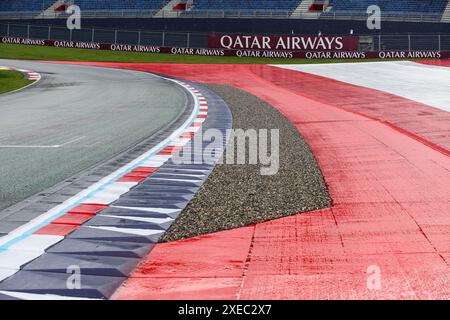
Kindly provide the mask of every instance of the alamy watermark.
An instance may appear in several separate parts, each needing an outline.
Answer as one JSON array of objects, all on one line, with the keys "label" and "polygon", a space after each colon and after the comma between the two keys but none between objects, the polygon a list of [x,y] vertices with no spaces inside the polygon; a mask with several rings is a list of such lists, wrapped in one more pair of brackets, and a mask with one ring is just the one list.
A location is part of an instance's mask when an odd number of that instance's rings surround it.
[{"label": "alamy watermark", "polygon": [[70,290],[77,290],[81,289],[81,270],[80,266],[76,265],[71,265],[67,267],[66,272],[68,274],[70,274],[66,282],[66,287]]},{"label": "alamy watermark", "polygon": [[381,30],[381,8],[376,5],[372,5],[367,8],[367,9],[366,13],[369,15],[367,21],[367,28],[370,30]]},{"label": "alamy watermark", "polygon": [[[185,145],[181,151],[173,156],[172,161],[176,164],[216,164],[242,165],[246,164],[251,165],[259,165],[261,175],[274,175],[278,173],[280,160],[279,150],[280,138],[279,129],[230,129],[225,132],[217,129],[208,129],[204,131],[200,128],[193,138]],[[224,153],[225,146],[227,139],[228,144]]]},{"label": "alamy watermark", "polygon": [[67,7],[65,12],[69,15],[69,16],[66,21],[66,25],[69,30],[80,30],[81,28],[81,10],[79,6],[75,5],[71,5]]},{"label": "alamy watermark", "polygon": [[366,271],[367,276],[366,283],[368,289],[371,290],[381,290],[382,286],[382,281],[381,268],[377,265],[369,265]]}]

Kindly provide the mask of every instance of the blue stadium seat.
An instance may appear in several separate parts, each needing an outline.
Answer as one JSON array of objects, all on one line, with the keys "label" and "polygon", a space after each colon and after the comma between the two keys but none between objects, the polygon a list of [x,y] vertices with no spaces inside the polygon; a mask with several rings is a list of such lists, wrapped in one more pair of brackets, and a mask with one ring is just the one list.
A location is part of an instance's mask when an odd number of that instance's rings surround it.
[{"label": "blue stadium seat", "polygon": [[[331,11],[323,14],[325,15],[352,11],[365,12],[368,6],[376,4],[383,10],[387,12],[405,12],[426,13],[443,13],[449,0],[330,0]],[[299,0],[193,0],[193,6],[192,11],[223,10],[228,11],[278,11],[291,13],[297,8],[301,1]],[[75,4],[79,5],[83,10],[161,10],[170,0],[74,0]],[[41,11],[46,9],[56,2],[54,0],[0,0],[0,12],[23,11]]]},{"label": "blue stadium seat", "polygon": [[382,11],[391,12],[395,12],[438,13],[443,13],[448,3],[448,0],[374,0],[330,0],[331,12],[350,11],[361,11],[365,12],[369,6],[374,4],[379,6]]},{"label": "blue stadium seat", "polygon": [[146,10],[159,10],[163,8],[168,1],[169,0],[93,0],[75,0],[75,4],[77,4],[83,10]]},{"label": "blue stadium seat", "polygon": [[0,12],[10,12],[37,11],[41,11],[46,9],[52,5],[56,1],[50,0],[0,0]]},{"label": "blue stadium seat", "polygon": [[[75,0],[74,3],[80,6],[82,10],[135,10],[160,10],[169,0]],[[55,3],[55,0],[0,0],[0,12],[13,12],[36,11],[42,11],[48,8]]]},{"label": "blue stadium seat", "polygon": [[194,0],[194,10],[272,10],[289,11],[293,11],[300,4],[300,0],[228,0],[224,1],[210,0]]}]

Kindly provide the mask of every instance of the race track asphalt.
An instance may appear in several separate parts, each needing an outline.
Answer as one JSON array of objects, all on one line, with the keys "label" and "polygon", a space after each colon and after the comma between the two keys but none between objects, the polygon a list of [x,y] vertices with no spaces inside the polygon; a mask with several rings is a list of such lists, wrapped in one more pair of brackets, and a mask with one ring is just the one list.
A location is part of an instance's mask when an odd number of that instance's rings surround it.
[{"label": "race track asphalt", "polygon": [[24,61],[0,60],[0,65],[32,70],[41,74],[42,78],[38,83],[21,91],[0,96],[0,219],[1,211],[72,176],[110,159],[152,136],[177,118],[186,108],[188,100],[185,92],[173,83],[150,74],[136,71]]}]

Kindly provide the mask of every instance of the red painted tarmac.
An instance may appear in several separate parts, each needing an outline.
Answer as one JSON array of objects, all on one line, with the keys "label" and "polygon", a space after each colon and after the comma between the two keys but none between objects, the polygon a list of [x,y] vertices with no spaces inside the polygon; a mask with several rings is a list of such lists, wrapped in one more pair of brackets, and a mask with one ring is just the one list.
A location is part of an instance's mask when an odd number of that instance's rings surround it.
[{"label": "red painted tarmac", "polygon": [[[183,78],[199,82],[227,84],[248,91],[274,106],[294,124],[309,144],[322,170],[333,201],[333,208],[297,215],[251,226],[157,246],[135,271],[131,277],[115,295],[115,299],[450,299],[450,139],[448,133],[450,118],[448,113],[396,96],[308,74],[266,66],[142,64],[114,64],[102,63],[98,65],[149,71]],[[373,270],[380,270],[380,287],[367,286],[374,278]]]},{"label": "red painted tarmac", "polygon": [[439,66],[446,67],[450,67],[450,60],[423,60],[419,61],[416,61],[416,62],[424,64]]}]

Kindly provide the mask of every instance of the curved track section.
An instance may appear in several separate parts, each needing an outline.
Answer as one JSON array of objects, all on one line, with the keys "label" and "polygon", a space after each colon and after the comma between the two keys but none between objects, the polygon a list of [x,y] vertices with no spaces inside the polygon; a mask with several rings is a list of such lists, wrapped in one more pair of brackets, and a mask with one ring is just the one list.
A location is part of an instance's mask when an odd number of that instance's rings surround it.
[{"label": "curved track section", "polygon": [[[0,177],[0,211],[21,201],[99,163],[104,162],[155,134],[175,120],[187,108],[188,102],[186,93],[179,86],[151,74],[134,71],[92,67],[78,67],[35,62],[0,60],[0,65],[33,70],[42,75],[42,79],[34,85],[18,92],[0,96],[0,162],[2,166]],[[11,231],[20,222],[12,220],[0,228],[0,235]],[[0,217],[5,216],[10,213],[0,213]]]},{"label": "curved track section", "polygon": [[[228,138],[226,130],[231,128],[231,114],[223,101],[205,89],[173,80],[190,92],[195,103],[193,111],[188,119],[166,139],[139,157],[48,212],[1,239],[0,261],[4,261],[0,274],[5,279],[0,285],[0,294],[4,297],[20,299],[100,299],[109,298],[137,264],[150,250],[188,203],[211,172],[222,153]],[[203,142],[200,132],[209,129],[220,130],[224,139],[211,150],[209,141]],[[73,270],[80,275],[78,288],[68,285]],[[205,162],[202,156],[204,152],[213,153],[214,157]],[[174,160],[173,156],[183,151],[183,163]]]}]

